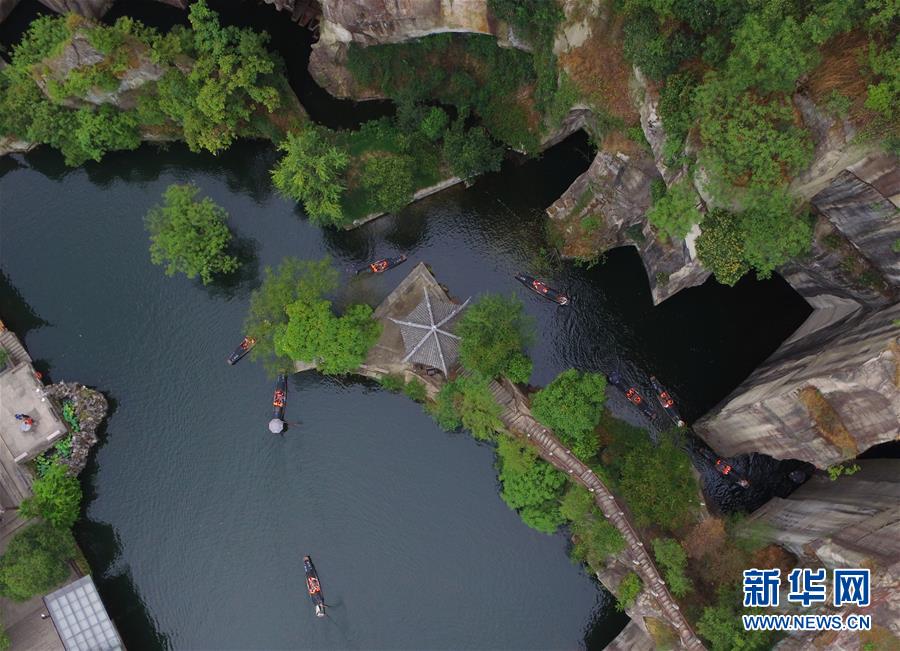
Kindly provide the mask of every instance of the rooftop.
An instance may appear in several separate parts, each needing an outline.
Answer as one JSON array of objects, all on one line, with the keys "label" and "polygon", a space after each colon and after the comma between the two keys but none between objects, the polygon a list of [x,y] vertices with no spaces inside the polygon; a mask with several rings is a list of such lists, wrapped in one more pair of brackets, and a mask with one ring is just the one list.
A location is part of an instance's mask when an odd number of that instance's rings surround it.
[{"label": "rooftop", "polygon": [[[49,447],[66,433],[66,428],[50,402],[43,394],[43,385],[35,375],[34,369],[29,362],[20,362],[11,367],[7,366],[0,371],[0,437],[16,463],[20,463],[34,457]],[[24,433],[21,429],[21,421],[15,420],[15,414],[29,414],[35,421],[30,431]]]},{"label": "rooftop", "polygon": [[459,343],[460,338],[450,331],[468,302],[458,305],[451,303],[443,292],[432,294],[427,287],[422,287],[423,298],[404,319],[390,318],[400,329],[406,353],[402,361],[422,364],[426,366],[439,369],[447,376],[449,368],[453,367],[458,359]]},{"label": "rooftop", "polygon": [[90,576],[85,576],[44,597],[44,601],[58,633],[67,651],[101,651],[124,650],[124,645],[101,600],[95,585]]}]

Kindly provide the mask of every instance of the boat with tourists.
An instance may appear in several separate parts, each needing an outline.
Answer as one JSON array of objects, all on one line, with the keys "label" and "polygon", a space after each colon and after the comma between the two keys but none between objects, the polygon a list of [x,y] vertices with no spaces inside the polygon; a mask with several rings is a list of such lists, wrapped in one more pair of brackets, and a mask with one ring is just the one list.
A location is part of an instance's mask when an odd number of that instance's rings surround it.
[{"label": "boat with tourists", "polygon": [[560,305],[567,305],[570,301],[569,297],[565,294],[549,286],[543,281],[524,274],[519,274],[514,277],[532,291],[543,297]]},{"label": "boat with tourists", "polygon": [[608,383],[620,389],[628,400],[642,411],[646,416],[652,420],[655,416],[654,410],[640,394],[635,387],[628,384],[619,372],[615,371],[607,376]]},{"label": "boat with tourists", "polygon": [[277,378],[273,395],[273,411],[272,418],[269,423],[269,430],[273,433],[281,433],[285,427],[284,417],[286,401],[287,379],[286,375],[280,374]]},{"label": "boat with tourists", "polygon": [[656,393],[656,397],[666,413],[679,428],[687,426],[678,412],[673,399],[668,391],[653,374],[650,378],[651,385]]},{"label": "boat with tourists", "polygon": [[401,264],[407,260],[407,255],[401,255],[396,257],[380,259],[356,270],[356,275],[367,273],[380,274]]},{"label": "boat with tourists", "polygon": [[317,572],[311,560],[310,556],[306,555],[303,559],[304,568],[306,576],[307,591],[315,607],[315,613],[317,617],[324,617],[326,605]]},{"label": "boat with tourists", "polygon": [[229,356],[226,360],[229,365],[234,365],[241,359],[250,352],[251,349],[255,346],[256,341],[253,337],[245,336],[241,342]]},{"label": "boat with tourists", "polygon": [[738,473],[733,466],[710,450],[706,449],[701,449],[701,455],[710,462],[718,473],[742,488],[748,488],[750,485],[750,481]]}]

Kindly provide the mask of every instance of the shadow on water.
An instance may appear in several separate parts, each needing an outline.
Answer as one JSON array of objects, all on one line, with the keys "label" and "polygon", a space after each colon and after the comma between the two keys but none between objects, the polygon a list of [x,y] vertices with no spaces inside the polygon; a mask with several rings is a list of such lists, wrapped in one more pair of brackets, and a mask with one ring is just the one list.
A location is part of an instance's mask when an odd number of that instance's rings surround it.
[{"label": "shadow on water", "polygon": [[51,324],[40,317],[23,297],[16,287],[11,283],[9,277],[0,268],[0,316],[7,328],[15,332],[23,342],[28,332]]},{"label": "shadow on water", "polygon": [[202,288],[212,297],[231,300],[237,297],[248,297],[250,292],[260,286],[259,261],[258,251],[259,246],[256,240],[239,236],[235,236],[229,248],[228,254],[236,257],[239,263],[237,270],[225,276],[219,275],[215,277],[213,282],[204,286],[198,278],[195,284]]}]

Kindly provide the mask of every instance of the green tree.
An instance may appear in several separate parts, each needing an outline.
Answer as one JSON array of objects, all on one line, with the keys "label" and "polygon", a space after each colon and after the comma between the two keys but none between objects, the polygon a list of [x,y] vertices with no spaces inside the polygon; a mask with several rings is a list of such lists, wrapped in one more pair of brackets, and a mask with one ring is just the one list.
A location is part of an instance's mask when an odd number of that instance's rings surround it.
[{"label": "green tree", "polygon": [[284,196],[303,203],[305,211],[315,223],[326,225],[340,224],[344,218],[341,200],[345,187],[344,174],[349,162],[349,155],[331,143],[325,130],[321,128],[308,127],[296,133],[289,133],[279,147],[285,154],[272,170],[271,175],[276,189]]},{"label": "green tree", "polygon": [[192,184],[179,185],[174,183],[165,191],[163,205],[152,207],[145,220],[151,241],[150,251],[152,263],[166,266],[165,272],[168,276],[180,271],[191,279],[199,275],[204,285],[212,282],[214,275],[233,272],[239,267],[238,259],[225,253],[232,237],[227,225],[227,212],[207,197],[198,201],[199,188]]},{"label": "green tree", "polygon": [[363,164],[362,176],[362,187],[368,191],[377,206],[385,212],[397,212],[412,201],[414,191],[413,172],[413,160],[410,156],[381,153],[376,153],[366,158]]},{"label": "green tree", "polygon": [[484,172],[500,170],[503,157],[503,151],[501,147],[495,145],[485,130],[480,127],[475,127],[465,130],[464,121],[461,117],[446,131],[444,136],[443,153],[445,160],[448,161],[454,173],[462,179],[470,179]]},{"label": "green tree", "polygon": [[497,432],[504,430],[500,415],[502,410],[491,393],[486,379],[477,377],[460,377],[443,386],[437,395],[435,406],[429,411],[442,428],[452,431],[462,426],[469,430],[477,440],[493,440]]},{"label": "green tree", "polygon": [[741,230],[739,218],[721,209],[714,209],[705,216],[702,225],[702,231],[696,242],[697,254],[704,266],[713,272],[718,282],[732,287],[750,269],[744,254],[743,234]]},{"label": "green tree", "polygon": [[601,374],[591,373],[580,373],[574,369],[570,369],[560,374],[546,387],[540,391],[532,398],[531,409],[534,416],[547,427],[555,431],[562,441],[582,460],[587,460],[595,456],[599,448],[599,442],[595,430],[600,420],[602,407],[605,401],[606,380]]},{"label": "green tree", "polygon": [[655,538],[652,544],[655,558],[664,571],[666,582],[671,593],[678,598],[685,596],[692,588],[690,581],[685,574],[687,559],[685,551],[679,542],[671,538]]},{"label": "green tree", "polygon": [[41,523],[32,525],[16,533],[10,541],[5,553],[0,560],[0,594],[16,601],[24,601],[34,596],[48,592],[64,581],[69,574],[68,560],[74,557],[76,551],[74,541],[68,530],[55,527],[48,523]]},{"label": "green tree", "polygon": [[81,486],[77,478],[68,474],[68,466],[58,463],[54,463],[49,466],[45,473],[34,481],[32,488],[34,496],[23,501],[20,507],[20,513],[24,518],[41,517],[60,529],[68,529],[74,524],[78,517],[82,496]]},{"label": "green tree", "polygon": [[505,374],[512,382],[527,382],[531,372],[531,362],[524,354],[523,349],[531,339],[532,322],[525,316],[522,304],[517,298],[488,294],[472,305],[463,313],[456,330],[461,339],[460,348],[460,360],[465,367],[490,378]]},{"label": "green tree", "polygon": [[661,233],[670,238],[683,238],[694,224],[701,220],[701,215],[698,209],[700,200],[689,180],[683,180],[672,186],[647,212],[647,218]]},{"label": "green tree", "polygon": [[634,437],[623,455],[617,484],[620,492],[632,511],[639,526],[657,525],[665,529],[672,530],[688,522],[693,514],[698,494],[697,482],[692,473],[692,465],[686,453],[677,446],[675,433],[662,433],[656,446],[645,437]]},{"label": "green tree", "polygon": [[812,228],[805,215],[798,215],[796,209],[796,200],[784,189],[764,191],[760,189],[751,191],[745,199],[745,208],[739,218],[743,241],[744,256],[748,264],[756,269],[761,278],[769,277],[772,271],[792,258],[808,250],[812,235]]},{"label": "green tree", "polygon": [[[778,634],[770,631],[745,631],[742,625],[739,593],[733,589],[721,589],[719,593],[716,605],[705,608],[696,626],[697,633],[709,643],[711,651],[761,651],[771,648]],[[746,613],[752,613],[757,611],[747,609]]]},{"label": "green tree", "polygon": [[277,269],[265,268],[263,281],[258,289],[251,293],[249,309],[243,331],[257,342],[250,354],[252,359],[263,361],[271,373],[276,374],[290,368],[292,359],[277,354],[274,339],[276,331],[288,323],[286,306],[300,300],[301,296],[321,296],[335,289],[338,283],[338,274],[327,257],[315,262],[290,257],[283,260]]},{"label": "green tree", "polygon": [[572,558],[585,562],[590,566],[598,569],[604,565],[607,557],[624,549],[625,543],[619,531],[605,519],[596,506],[593,495],[580,485],[570,484],[560,503],[559,510],[562,517],[569,521],[574,543],[572,550]]},{"label": "green tree", "polygon": [[449,118],[446,112],[439,107],[431,107],[422,120],[420,124],[420,131],[431,141],[436,141],[443,137],[449,123]]},{"label": "green tree", "polygon": [[624,611],[633,605],[643,586],[642,582],[635,572],[631,572],[623,578],[618,587],[617,592],[617,600],[616,609],[620,611]]},{"label": "green tree", "polygon": [[500,437],[498,440],[497,453],[499,477],[502,484],[501,497],[510,508],[518,511],[521,518],[528,526],[545,533],[552,533],[565,521],[559,510],[559,497],[566,482],[566,476],[539,458],[533,449],[523,445],[511,437]]},{"label": "green tree", "polygon": [[275,326],[274,341],[276,354],[298,361],[315,362],[319,371],[326,374],[344,374],[358,367],[365,359],[367,353],[377,340],[380,333],[380,324],[372,318],[372,308],[366,305],[350,305],[342,316],[335,315],[330,302],[305,289],[301,289],[300,298],[284,307],[288,317],[288,323]]}]

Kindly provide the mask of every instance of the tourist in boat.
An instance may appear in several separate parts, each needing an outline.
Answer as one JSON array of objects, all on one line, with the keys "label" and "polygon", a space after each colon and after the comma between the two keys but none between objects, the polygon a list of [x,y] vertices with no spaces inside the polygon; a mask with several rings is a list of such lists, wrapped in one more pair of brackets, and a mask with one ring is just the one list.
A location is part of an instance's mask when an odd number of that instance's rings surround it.
[{"label": "tourist in boat", "polygon": [[285,395],[283,391],[279,389],[274,394],[273,406],[279,408],[283,407],[285,403],[284,399]]}]

